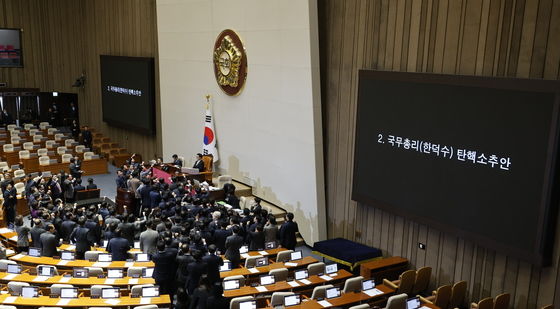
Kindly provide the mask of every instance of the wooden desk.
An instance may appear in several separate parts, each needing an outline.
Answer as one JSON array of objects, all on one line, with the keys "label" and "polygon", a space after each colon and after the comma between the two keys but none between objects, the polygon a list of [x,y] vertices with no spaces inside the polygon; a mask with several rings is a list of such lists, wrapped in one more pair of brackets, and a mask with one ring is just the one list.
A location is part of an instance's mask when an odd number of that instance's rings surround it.
[{"label": "wooden desk", "polygon": [[135,213],[137,212],[135,207],[140,207],[140,205],[137,205],[136,200],[132,191],[129,191],[125,189],[119,188],[117,188],[117,195],[115,198],[115,202],[117,206],[117,210],[119,214],[124,212],[124,210],[123,206],[127,206],[130,212]]},{"label": "wooden desk", "polygon": [[256,267],[257,272],[253,272],[249,271],[249,269],[244,267],[232,269],[231,271],[221,272],[219,277],[224,278],[230,276],[238,275],[249,276],[257,276],[263,274],[267,274],[271,269],[285,268],[292,269],[296,268],[300,268],[307,265],[318,262],[316,259],[310,256],[307,256],[300,260],[296,261],[289,262],[296,264],[293,266],[288,266],[283,263],[272,263],[266,266],[260,267]]},{"label": "wooden desk", "polygon": [[146,262],[134,262],[116,261],[107,263],[103,262],[93,262],[86,260],[82,260],[66,261],[49,257],[33,257],[26,255],[20,254],[15,255],[9,258],[9,259],[20,263],[34,266],[39,265],[48,265],[55,266],[60,269],[65,269],[77,267],[99,267],[107,269],[108,268],[117,268],[140,267],[154,267],[154,263],[152,261]]},{"label": "wooden desk", "polygon": [[11,304],[22,306],[38,307],[45,306],[68,307],[94,307],[109,306],[114,307],[133,306],[137,306],[145,304],[165,305],[170,303],[169,295],[164,295],[157,297],[150,298],[148,302],[143,303],[142,300],[146,298],[121,297],[117,299],[118,303],[114,304],[109,299],[96,299],[88,297],[80,297],[76,299],[70,299],[68,303],[61,303],[62,298],[51,298],[48,296],[41,296],[37,298],[33,298],[13,297],[7,294],[0,295],[0,303],[8,305]]},{"label": "wooden desk", "polygon": [[32,285],[42,285],[63,284],[71,284],[79,287],[84,286],[91,287],[91,285],[109,285],[121,287],[143,284],[154,284],[155,280],[152,278],[136,278],[126,277],[118,279],[108,279],[111,280],[106,282],[107,278],[96,278],[98,277],[81,278],[65,277],[60,275],[51,277],[40,277],[26,273],[18,274],[13,277],[12,275],[5,272],[0,272],[0,282],[5,283],[12,281],[21,282],[26,282]]},{"label": "wooden desk", "polygon": [[366,278],[374,278],[377,283],[381,283],[383,278],[390,280],[394,280],[398,279],[398,276],[408,268],[408,259],[401,257],[396,256],[375,260],[360,265],[360,275]]},{"label": "wooden desk", "polygon": [[26,173],[30,173],[39,172],[40,170],[39,165],[39,161],[37,157],[32,157],[34,158],[25,159],[21,159],[21,164]]},{"label": "wooden desk", "polygon": [[334,282],[346,279],[352,276],[352,273],[345,270],[338,271],[336,276],[332,276],[333,280],[327,280],[323,279],[316,275],[306,278],[312,283],[308,284],[304,284],[303,282],[295,280],[291,282],[292,284],[296,283],[300,286],[294,286],[290,285],[287,281],[281,281],[271,285],[266,285],[267,291],[265,292],[259,292],[255,287],[249,286],[244,286],[238,289],[234,290],[230,290],[224,291],[224,296],[230,298],[244,296],[256,295],[262,293],[271,293],[275,292],[292,290],[303,289],[309,289],[322,284]]},{"label": "wooden desk", "polygon": [[108,172],[107,162],[104,158],[100,158],[98,159],[86,160],[82,161],[81,168],[84,172],[84,175],[103,174],[107,174]]}]

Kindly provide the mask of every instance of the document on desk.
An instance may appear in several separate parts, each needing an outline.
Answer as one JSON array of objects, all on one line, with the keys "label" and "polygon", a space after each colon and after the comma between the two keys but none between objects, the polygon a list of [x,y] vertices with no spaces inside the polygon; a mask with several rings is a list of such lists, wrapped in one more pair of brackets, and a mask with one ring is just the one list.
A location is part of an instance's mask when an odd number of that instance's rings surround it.
[{"label": "document on desk", "polygon": [[333,278],[327,275],[323,275],[318,278],[321,278],[323,280],[328,281],[333,280]]},{"label": "document on desk", "polygon": [[138,284],[139,279],[133,278],[135,279],[129,279],[128,284]]},{"label": "document on desk", "polygon": [[13,256],[13,259],[20,259],[25,255],[21,254],[16,254],[18,255]]},{"label": "document on desk", "polygon": [[149,297],[144,297],[140,299],[140,305],[144,305],[151,304],[151,298]]},{"label": "document on desk", "polygon": [[297,263],[289,262],[285,262],[284,265],[288,267],[295,267],[299,265]]},{"label": "document on desk", "polygon": [[118,299],[107,299],[109,300],[105,300],[105,303],[115,306],[113,305],[116,305],[120,303],[120,300]]},{"label": "document on desk", "polygon": [[63,277],[62,278],[61,277],[59,281],[60,283],[64,283],[71,282],[69,281],[73,278],[71,277]]},{"label": "document on desk", "polygon": [[265,292],[269,290],[264,286],[258,286],[254,288],[256,289],[256,290],[260,292]]},{"label": "document on desk", "polygon": [[8,233],[12,232],[12,230],[8,228],[1,228],[0,230],[0,234]]},{"label": "document on desk", "polygon": [[18,238],[17,234],[16,236],[11,237],[10,240],[15,241],[17,242]]},{"label": "document on desk", "polygon": [[11,280],[15,278],[18,274],[8,274],[2,278],[4,279],[2,280]]},{"label": "document on desk", "polygon": [[115,279],[105,279],[105,284],[113,284],[115,283]]},{"label": "document on desk", "polygon": [[32,281],[37,282],[43,282],[47,280],[48,280],[49,277],[47,276],[39,276],[35,277]]},{"label": "document on desk", "polygon": [[69,304],[72,299],[60,299],[57,303],[56,305],[59,306],[64,306]]},{"label": "document on desk", "polygon": [[295,281],[288,281],[287,283],[292,287],[297,287],[301,285]]},{"label": "document on desk", "polygon": [[11,249],[7,249],[6,251],[6,255],[9,256],[15,254],[15,251]]},{"label": "document on desk", "polygon": [[246,253],[242,254],[241,253],[241,257],[242,257],[246,259],[250,257],[250,255]]},{"label": "document on desk", "polygon": [[376,288],[372,288],[374,289],[367,290],[362,292],[364,293],[371,297],[382,294],[384,293],[380,290]]},{"label": "document on desk", "polygon": [[10,297],[7,297],[4,299],[2,303],[14,303],[17,299],[19,297],[12,296],[8,296]]},{"label": "document on desk", "polygon": [[75,250],[75,245],[71,245],[67,246],[66,250],[70,251]]},{"label": "document on desk", "polygon": [[56,264],[62,266],[67,264],[68,262],[68,260],[61,260]]},{"label": "document on desk", "polygon": [[425,306],[423,306],[418,309],[430,309],[432,308]]},{"label": "document on desk", "polygon": [[266,251],[258,251],[259,254],[265,256],[270,254]]},{"label": "document on desk", "polygon": [[320,301],[318,303],[323,307],[331,307],[332,305],[332,304],[325,300]]},{"label": "document on desk", "polygon": [[312,283],[312,282],[307,279],[303,279],[299,280],[299,281],[306,285],[308,285]]},{"label": "document on desk", "polygon": [[108,262],[96,262],[91,266],[96,267],[107,267],[112,263]]},{"label": "document on desk", "polygon": [[260,271],[256,268],[250,268],[247,270],[251,273],[257,273]]}]

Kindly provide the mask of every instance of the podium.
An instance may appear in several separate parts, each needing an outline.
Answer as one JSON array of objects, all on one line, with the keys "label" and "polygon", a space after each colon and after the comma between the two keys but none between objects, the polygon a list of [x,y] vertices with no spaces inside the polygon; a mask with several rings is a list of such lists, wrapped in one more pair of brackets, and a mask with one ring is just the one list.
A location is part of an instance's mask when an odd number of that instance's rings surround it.
[{"label": "podium", "polygon": [[137,205],[135,197],[133,192],[121,188],[117,188],[117,195],[115,201],[117,205],[117,212],[122,214],[124,211],[124,206],[126,205],[128,209],[128,213],[132,213],[136,214],[137,213],[136,208],[140,205]]}]

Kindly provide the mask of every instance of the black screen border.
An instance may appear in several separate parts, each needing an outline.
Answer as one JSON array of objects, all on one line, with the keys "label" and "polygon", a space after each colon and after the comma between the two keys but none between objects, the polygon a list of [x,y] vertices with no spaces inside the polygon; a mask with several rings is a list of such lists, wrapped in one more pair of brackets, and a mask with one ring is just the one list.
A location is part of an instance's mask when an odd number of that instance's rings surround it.
[{"label": "black screen border", "polygon": [[152,136],[156,134],[156,121],[155,116],[156,110],[155,67],[155,59],[152,57],[138,57],[128,56],[106,55],[100,55],[100,62],[99,66],[100,72],[100,81],[101,101],[103,98],[103,75],[101,69],[102,58],[135,61],[139,61],[148,62],[150,67],[149,78],[149,83],[151,87],[149,97],[152,103],[150,106],[151,121],[149,129],[139,126],[135,126],[129,123],[121,122],[117,120],[106,118],[103,108],[104,102],[102,101],[102,118],[104,122],[116,127],[133,130],[139,133]]},{"label": "black screen border", "polygon": [[23,29],[19,28],[5,28],[1,27],[0,30],[14,30],[19,32],[19,40],[21,53],[20,56],[20,65],[16,66],[8,66],[0,65],[0,68],[24,68],[24,57],[23,38]]},{"label": "black screen border", "polygon": [[[559,130],[560,98],[560,81],[554,80],[545,80],[510,78],[422,73],[382,71],[372,70],[359,70],[359,82],[357,99],[352,189],[351,199],[357,202],[366,204],[414,221],[474,242],[484,247],[526,260],[536,266],[542,267],[551,265],[555,231],[558,212],[558,201],[560,200],[559,177],[560,166],[557,165]],[[427,217],[414,215],[390,204],[361,194],[357,192],[355,175],[357,175],[358,165],[355,158],[360,142],[358,128],[364,116],[360,112],[361,102],[360,98],[363,82],[372,80],[395,81],[470,87],[499,89],[504,90],[521,90],[533,92],[550,93],[555,94],[547,151],[543,190],[538,211],[538,226],[535,250],[529,252],[498,242],[483,235],[467,231]]]}]

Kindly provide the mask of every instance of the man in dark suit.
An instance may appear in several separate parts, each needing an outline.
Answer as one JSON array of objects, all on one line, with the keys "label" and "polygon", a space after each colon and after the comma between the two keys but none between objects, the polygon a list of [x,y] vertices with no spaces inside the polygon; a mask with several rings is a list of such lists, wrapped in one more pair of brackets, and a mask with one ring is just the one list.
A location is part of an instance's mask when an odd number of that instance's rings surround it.
[{"label": "man in dark suit", "polygon": [[126,261],[128,257],[128,251],[130,248],[128,240],[122,237],[120,229],[115,230],[115,237],[110,239],[108,243],[106,248],[107,252],[112,253],[112,261]]},{"label": "man in dark suit", "polygon": [[160,288],[160,294],[164,294],[173,295],[175,283],[175,278],[177,270],[176,258],[178,250],[174,248],[166,248],[164,241],[158,241],[157,248],[157,252],[152,256],[152,260],[155,265],[153,275],[153,277],[156,283]]},{"label": "man in dark suit", "polygon": [[84,172],[80,170],[80,168],[79,164],[74,157],[70,159],[69,169],[70,173],[72,176],[72,177],[77,179],[81,178],[82,173]]},{"label": "man in dark suit", "polygon": [[85,252],[91,250],[91,246],[93,246],[95,242],[95,239],[90,230],[85,226],[86,220],[83,216],[78,219],[78,227],[74,229],[70,236],[70,240],[76,244],[76,248],[75,250],[77,259],[84,259]]},{"label": "man in dark suit", "polygon": [[66,214],[66,218],[61,224],[60,233],[60,237],[64,239],[63,240],[67,242],[70,240],[70,236],[73,232],[77,225],[75,221],[74,220],[74,216],[71,212],[67,212]]},{"label": "man in dark suit", "polygon": [[98,244],[100,247],[102,244],[101,238],[102,236],[102,230],[101,226],[98,221],[96,216],[94,212],[88,211],[86,215],[87,219],[85,223],[85,227],[89,229],[90,233],[94,243]]},{"label": "man in dark suit", "polygon": [[43,227],[42,221],[38,218],[34,218],[33,221],[33,227],[32,227],[30,232],[31,238],[32,239],[31,246],[36,247],[40,247],[40,238],[41,234],[45,233],[46,231]]},{"label": "man in dark suit", "polygon": [[81,178],[77,178],[75,182],[74,188],[74,192],[81,191],[85,190],[85,188],[82,184],[82,182]]},{"label": "man in dark suit", "polygon": [[92,134],[89,130],[88,126],[84,126],[84,127],[81,133],[82,137],[82,141],[84,146],[86,146],[86,148],[92,149]]},{"label": "man in dark suit", "polygon": [[60,243],[55,234],[56,232],[54,225],[48,223],[47,228],[47,232],[40,234],[40,240],[41,256],[52,257],[57,254],[57,248],[60,244]]},{"label": "man in dark suit", "polygon": [[299,232],[298,226],[296,222],[293,222],[294,217],[293,213],[287,213],[285,217],[286,221],[282,225],[279,232],[281,245],[285,248],[290,250],[294,250],[297,243],[296,233]]},{"label": "man in dark suit", "polygon": [[225,244],[226,249],[225,253],[225,257],[232,263],[232,268],[236,268],[239,267],[240,259],[240,254],[239,250],[243,244],[243,237],[239,236],[240,227],[236,225],[232,227],[232,235],[227,238]]},{"label": "man in dark suit", "polygon": [[126,178],[123,171],[119,169],[118,171],[117,169],[117,177],[116,179],[117,189],[119,188],[123,189],[127,189],[127,184]]},{"label": "man in dark suit", "polygon": [[194,249],[192,255],[195,261],[188,264],[187,269],[188,274],[186,281],[186,289],[189,295],[193,295],[194,291],[199,285],[200,279],[205,272],[206,272],[205,265],[202,261],[202,251]]},{"label": "man in dark suit", "polygon": [[12,180],[10,181],[4,191],[3,196],[4,200],[3,205],[4,212],[6,219],[7,224],[10,229],[14,227],[16,212],[17,197],[17,193]]},{"label": "man in dark suit", "polygon": [[196,168],[200,171],[198,172],[203,172],[204,170],[204,161],[202,159],[202,154],[200,153],[197,154],[197,159],[194,164],[193,167],[194,168]]},{"label": "man in dark suit", "polygon": [[87,190],[93,190],[98,188],[96,184],[94,184],[94,182],[93,178],[88,178],[88,183],[86,187]]},{"label": "man in dark suit", "polygon": [[225,251],[225,245],[227,237],[231,236],[231,231],[227,230],[226,229],[228,225],[229,224],[225,221],[221,221],[220,224],[220,228],[213,231],[214,244],[219,252],[224,253]]},{"label": "man in dark suit", "polygon": [[215,254],[216,250],[216,245],[209,245],[208,250],[209,254],[204,256],[201,260],[206,264],[207,276],[208,279],[211,285],[220,280],[220,273],[219,269],[223,264],[223,259],[219,256]]},{"label": "man in dark suit", "polygon": [[182,162],[179,158],[177,154],[173,154],[172,157],[173,161],[172,164],[179,167],[182,167]]}]

